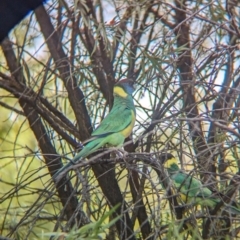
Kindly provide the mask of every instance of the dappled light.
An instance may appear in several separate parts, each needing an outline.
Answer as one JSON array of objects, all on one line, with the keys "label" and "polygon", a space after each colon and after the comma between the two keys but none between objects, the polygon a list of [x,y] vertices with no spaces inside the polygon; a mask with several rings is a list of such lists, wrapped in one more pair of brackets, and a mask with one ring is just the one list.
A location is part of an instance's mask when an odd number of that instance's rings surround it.
[{"label": "dappled light", "polygon": [[[10,239],[129,239],[133,240],[176,239],[235,239],[240,236],[240,203],[239,194],[240,152],[239,148],[240,130],[240,55],[239,1],[172,1],[162,0],[131,1],[99,0],[95,1],[69,0],[58,1],[49,0],[30,14],[14,28],[1,43],[0,56],[0,97],[1,115],[0,148],[1,152],[0,169],[0,235]],[[127,79],[129,85],[122,86],[121,79]]]}]

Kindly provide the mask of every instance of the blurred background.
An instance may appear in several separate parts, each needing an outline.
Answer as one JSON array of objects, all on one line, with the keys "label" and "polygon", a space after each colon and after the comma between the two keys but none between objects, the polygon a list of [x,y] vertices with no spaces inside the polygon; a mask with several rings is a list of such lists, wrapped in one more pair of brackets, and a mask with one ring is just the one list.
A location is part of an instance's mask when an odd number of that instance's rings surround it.
[{"label": "blurred background", "polygon": [[[25,5],[28,1],[6,5],[0,2],[0,13],[4,12],[10,18],[0,18],[0,23],[7,28],[1,31],[0,72],[0,235],[13,239],[48,239],[52,236],[61,239],[187,239],[232,239],[237,237],[240,230],[239,216],[232,216],[222,212],[209,222],[210,216],[208,208],[181,205],[181,211],[170,201],[171,197],[161,183],[161,177],[150,163],[155,162],[161,168],[158,157],[161,152],[171,152],[178,161],[180,168],[199,179],[215,193],[220,193],[229,200],[239,201],[238,178],[240,166],[240,109],[240,41],[240,3],[234,0],[211,1],[149,0],[93,0],[50,0],[43,3],[37,1],[32,5]],[[92,165],[85,161],[77,171],[72,171],[56,183],[51,180],[54,173],[80,150],[84,142],[110,110],[113,102],[113,86],[119,79],[130,77],[136,81],[134,100],[137,111],[136,123],[131,137],[127,139],[124,149],[130,153],[123,161],[113,154],[97,159]],[[12,30],[7,31],[26,15]],[[110,210],[120,202],[120,207]]]}]

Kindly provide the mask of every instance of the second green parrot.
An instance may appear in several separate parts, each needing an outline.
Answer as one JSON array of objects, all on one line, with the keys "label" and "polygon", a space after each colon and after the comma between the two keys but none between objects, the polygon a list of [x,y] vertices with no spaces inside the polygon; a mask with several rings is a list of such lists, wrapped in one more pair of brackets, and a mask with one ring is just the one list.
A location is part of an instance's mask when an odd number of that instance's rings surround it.
[{"label": "second green parrot", "polygon": [[65,171],[72,165],[81,159],[85,158],[97,150],[105,145],[113,146],[118,148],[122,146],[126,137],[128,137],[131,133],[135,123],[136,113],[132,95],[134,91],[134,84],[133,80],[129,79],[123,79],[114,85],[113,93],[114,99],[113,106],[111,110],[107,116],[103,120],[97,128],[92,132],[91,137],[87,142],[85,146],[71,161],[62,168],[55,174],[54,178],[64,171]]},{"label": "second green parrot", "polygon": [[[178,165],[176,158],[172,154],[168,153],[164,153],[160,155],[160,160],[167,171],[170,179],[174,188],[173,191],[175,193],[180,197],[182,203],[186,204],[187,203],[197,205],[207,206],[213,209],[221,200],[218,196],[213,196],[213,192],[207,187],[202,184],[200,180],[181,170]],[[230,212],[236,214],[240,214],[240,210],[238,208],[224,203],[225,207],[227,207]]]}]

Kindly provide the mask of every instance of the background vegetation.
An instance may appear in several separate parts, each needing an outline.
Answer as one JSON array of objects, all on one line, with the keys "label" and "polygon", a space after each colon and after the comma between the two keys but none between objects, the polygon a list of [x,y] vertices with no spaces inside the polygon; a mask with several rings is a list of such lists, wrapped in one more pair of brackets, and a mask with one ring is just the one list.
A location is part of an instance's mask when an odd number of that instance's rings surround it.
[{"label": "background vegetation", "polygon": [[[1,112],[0,147],[1,151],[0,176],[0,234],[13,239],[48,239],[52,232],[64,232],[59,235],[75,239],[93,239],[100,235],[103,239],[229,239],[236,237],[240,229],[239,216],[233,216],[219,210],[223,202],[214,209],[196,208],[185,206],[167,193],[161,183],[164,175],[158,162],[158,154],[163,151],[172,152],[178,159],[181,167],[200,179],[227,203],[234,199],[238,201],[238,189],[240,161],[239,139],[240,135],[240,103],[239,18],[240,6],[237,0],[208,1],[200,0],[192,1],[182,0],[164,1],[156,0],[129,1],[95,0],[59,1],[49,1],[27,17],[1,44],[0,69],[0,98]],[[117,158],[114,154],[101,156],[81,163],[79,168],[60,179],[58,183],[53,183],[50,178],[67,161],[72,158],[112,106],[113,98],[112,91],[115,81],[129,76],[136,80],[137,88],[134,97],[137,114],[137,121],[130,139],[126,139],[125,150],[131,153],[123,159]],[[120,207],[108,211],[120,203]]]}]

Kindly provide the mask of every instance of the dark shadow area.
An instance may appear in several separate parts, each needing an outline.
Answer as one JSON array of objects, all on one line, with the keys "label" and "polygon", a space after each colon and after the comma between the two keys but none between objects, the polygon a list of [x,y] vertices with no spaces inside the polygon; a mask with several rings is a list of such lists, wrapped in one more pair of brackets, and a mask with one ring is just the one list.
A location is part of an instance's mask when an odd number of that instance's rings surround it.
[{"label": "dark shadow area", "polygon": [[36,8],[41,5],[46,1],[44,0],[4,0],[0,2],[0,27],[1,25],[0,34],[0,42],[8,35],[9,31],[25,17],[28,13]]}]

